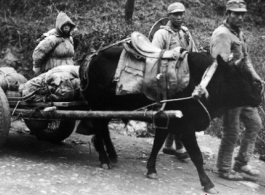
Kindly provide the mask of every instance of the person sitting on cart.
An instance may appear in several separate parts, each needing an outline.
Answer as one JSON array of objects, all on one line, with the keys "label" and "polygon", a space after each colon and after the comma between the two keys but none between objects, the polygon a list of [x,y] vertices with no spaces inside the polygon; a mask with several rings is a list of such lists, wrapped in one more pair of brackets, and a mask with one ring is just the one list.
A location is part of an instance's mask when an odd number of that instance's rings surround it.
[{"label": "person sitting on cart", "polygon": [[[177,2],[169,5],[168,8],[168,16],[169,20],[165,26],[161,26],[159,30],[156,31],[153,38],[152,43],[153,44],[158,47],[165,50],[169,50],[179,46],[185,49],[189,52],[197,52],[197,49],[193,39],[187,27],[183,26],[182,24],[184,20],[185,14],[185,6],[181,3]],[[180,140],[179,136],[176,136],[170,132],[166,139],[163,151],[166,154],[175,155],[178,159],[182,160],[190,158],[189,156]],[[172,146],[175,139],[175,148]]]},{"label": "person sitting on cart", "polygon": [[71,19],[63,12],[60,12],[57,17],[56,22],[56,28],[51,30],[47,33],[44,34],[44,39],[40,41],[36,48],[35,48],[32,56],[33,60],[33,70],[36,76],[53,68],[62,65],[74,65],[73,57],[74,55],[74,48],[73,39],[71,33],[75,27],[75,25]]}]

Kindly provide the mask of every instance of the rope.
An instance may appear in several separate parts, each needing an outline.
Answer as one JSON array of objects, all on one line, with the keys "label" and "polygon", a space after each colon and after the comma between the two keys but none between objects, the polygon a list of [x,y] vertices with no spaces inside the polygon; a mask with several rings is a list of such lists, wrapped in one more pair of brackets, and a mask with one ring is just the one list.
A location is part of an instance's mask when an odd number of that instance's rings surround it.
[{"label": "rope", "polygon": [[20,102],[21,101],[18,101],[12,113],[12,117],[13,116]]},{"label": "rope", "polygon": [[[165,100],[164,100],[160,102],[159,103],[163,103],[177,101],[185,100],[190,99],[194,99],[192,96],[184,98],[173,99]],[[209,121],[209,122],[211,121],[211,117],[209,112],[205,106],[204,105],[199,99],[195,99],[196,100],[199,102],[199,103],[203,108],[207,114]],[[148,105],[135,110],[135,111],[142,110],[147,108],[158,104],[158,103],[157,101],[156,103],[150,104]],[[265,116],[265,112],[263,110],[263,112]]]},{"label": "rope", "polygon": [[202,102],[198,99],[197,100],[201,105],[204,109],[208,116],[209,120],[209,123],[211,121],[211,117],[207,109]]},{"label": "rope", "polygon": [[178,101],[190,99],[194,99],[193,98],[192,96],[184,98],[172,99],[166,100],[162,100],[161,103],[167,102]]},{"label": "rope", "polygon": [[121,43],[131,40],[131,38],[126,38],[122,40],[109,45],[99,49],[99,50],[96,51],[97,53],[101,51],[109,48],[119,44],[120,43]]},{"label": "rope", "polygon": [[158,104],[157,101],[156,103],[150,104],[146,106],[139,108],[133,111],[136,111],[143,110],[147,108]]}]

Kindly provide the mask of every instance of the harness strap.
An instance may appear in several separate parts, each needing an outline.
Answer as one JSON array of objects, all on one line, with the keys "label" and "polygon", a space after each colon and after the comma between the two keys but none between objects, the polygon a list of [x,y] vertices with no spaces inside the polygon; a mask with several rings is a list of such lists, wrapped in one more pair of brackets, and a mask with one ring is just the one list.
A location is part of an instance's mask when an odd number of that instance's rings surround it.
[{"label": "harness strap", "polygon": [[[159,58],[157,62],[158,63],[157,68],[157,74],[156,78],[157,78],[156,82],[157,86],[157,102],[159,102],[161,100],[161,93],[163,97],[162,98],[165,99],[167,98],[166,93],[166,88],[164,88],[163,84],[166,80],[166,74],[163,75],[164,71],[164,65],[162,70],[161,72],[162,57],[165,51],[166,50],[161,50],[160,55],[159,53]],[[160,88],[161,90],[162,88],[162,94],[161,92]]]}]

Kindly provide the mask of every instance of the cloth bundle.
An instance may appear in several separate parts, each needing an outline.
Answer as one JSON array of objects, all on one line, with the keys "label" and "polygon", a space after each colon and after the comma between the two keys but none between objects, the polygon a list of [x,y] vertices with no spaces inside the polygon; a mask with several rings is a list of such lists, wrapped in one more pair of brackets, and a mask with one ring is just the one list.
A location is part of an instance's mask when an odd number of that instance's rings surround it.
[{"label": "cloth bundle", "polygon": [[22,75],[18,73],[17,72],[14,68],[10,67],[1,67],[0,70],[0,86],[6,94],[7,91],[18,91],[19,85],[27,82],[27,79]]},{"label": "cloth bundle", "polygon": [[24,84],[20,85],[19,90],[26,101],[41,102],[60,102],[77,100],[81,99],[80,87],[79,70],[79,66],[69,65],[64,65],[52,69],[47,72],[40,75],[30,80]]}]

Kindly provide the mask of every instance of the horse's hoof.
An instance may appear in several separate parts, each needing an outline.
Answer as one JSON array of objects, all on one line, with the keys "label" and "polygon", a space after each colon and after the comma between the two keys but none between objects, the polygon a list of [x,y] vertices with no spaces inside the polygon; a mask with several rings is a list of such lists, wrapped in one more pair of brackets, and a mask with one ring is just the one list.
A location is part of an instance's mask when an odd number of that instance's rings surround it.
[{"label": "horse's hoof", "polygon": [[153,173],[145,175],[148,177],[146,178],[153,179],[158,179],[158,177],[157,173]]},{"label": "horse's hoof", "polygon": [[220,193],[214,188],[210,188],[208,189],[204,187],[204,191],[210,194],[215,194]]},{"label": "horse's hoof", "polygon": [[111,165],[109,164],[101,164],[101,168],[105,169],[106,170],[107,170],[111,169]]}]

